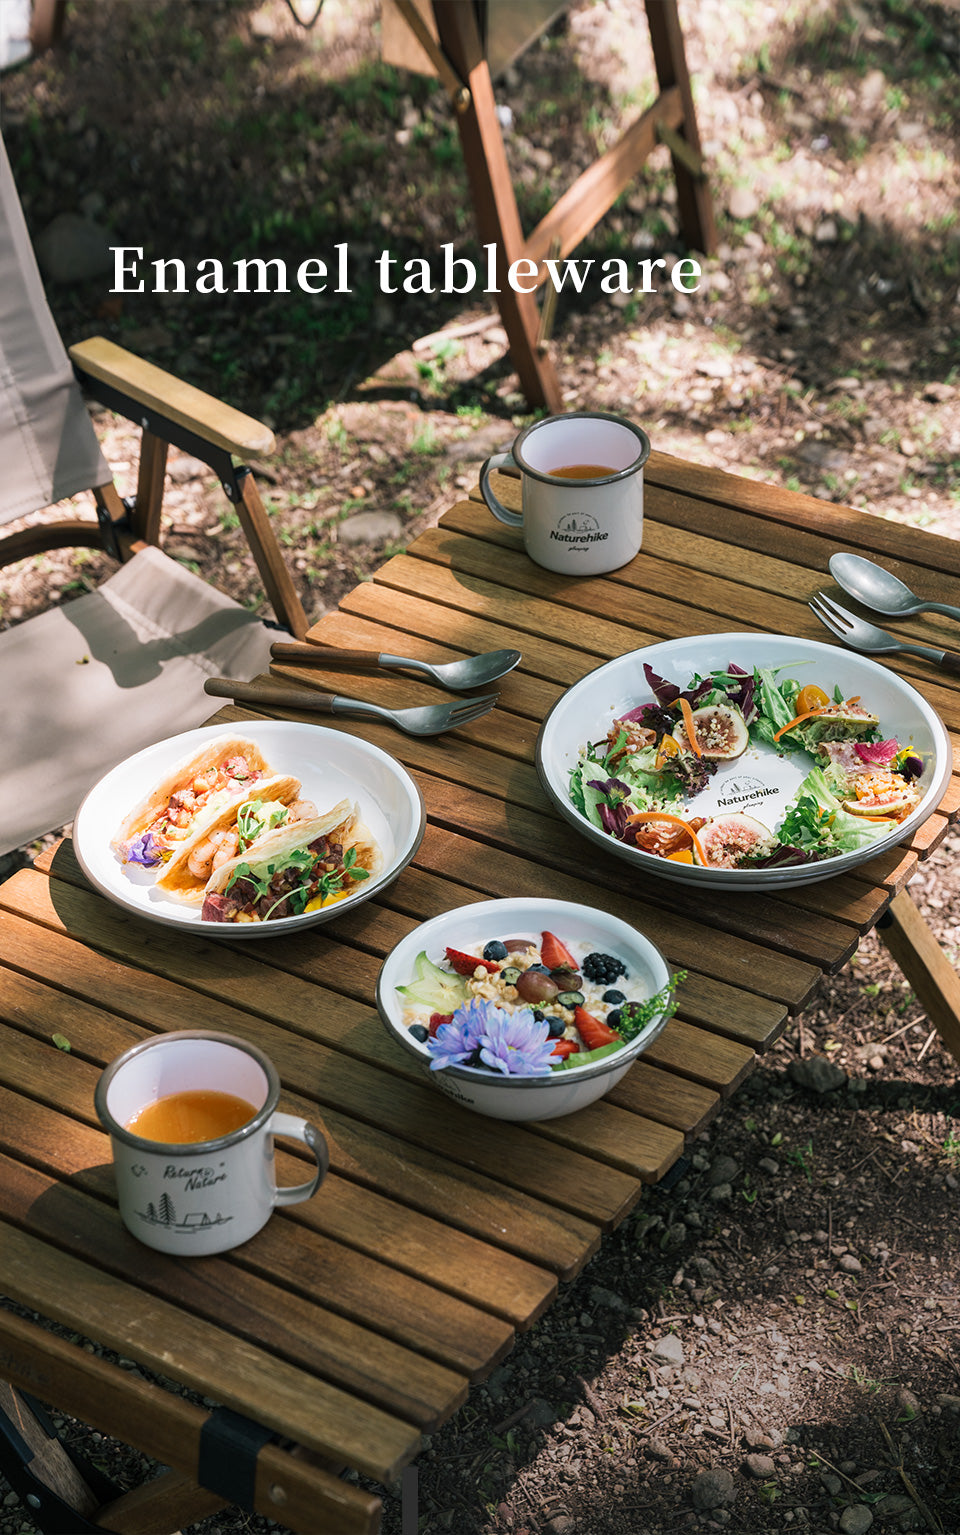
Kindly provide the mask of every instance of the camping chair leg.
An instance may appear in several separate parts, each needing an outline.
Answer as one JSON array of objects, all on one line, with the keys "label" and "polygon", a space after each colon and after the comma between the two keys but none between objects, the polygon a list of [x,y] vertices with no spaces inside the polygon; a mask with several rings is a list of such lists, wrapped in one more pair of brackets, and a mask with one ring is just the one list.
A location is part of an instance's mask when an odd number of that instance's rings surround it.
[{"label": "camping chair leg", "polygon": [[136,537],[148,544],[159,545],[167,458],[169,444],[145,428],[142,433],[136,499],[131,521]]},{"label": "camping chair leg", "polygon": [[469,102],[456,115],[480,241],[495,244],[499,265],[497,302],[522,390],[531,406],[544,406],[553,414],[564,410],[560,386],[551,358],[538,347],[539,313],[534,293],[515,292],[506,279],[510,264],[524,256],[524,237],[500,129],[488,65],[484,57],[474,9],[460,0],[434,0],[434,13],[442,49],[469,90]]},{"label": "camping chair leg", "polygon": [[946,1049],[960,1062],[960,979],[907,891],[903,890],[893,900],[877,926],[878,935],[902,971],[917,998],[924,1006],[931,1024],[936,1028]]},{"label": "camping chair leg", "polygon": [[305,637],[309,624],[288,569],[277,544],[252,473],[246,466],[235,470],[231,481],[223,479],[223,488],[233,502],[264,583],[268,599],[278,620],[286,626],[297,639]]}]

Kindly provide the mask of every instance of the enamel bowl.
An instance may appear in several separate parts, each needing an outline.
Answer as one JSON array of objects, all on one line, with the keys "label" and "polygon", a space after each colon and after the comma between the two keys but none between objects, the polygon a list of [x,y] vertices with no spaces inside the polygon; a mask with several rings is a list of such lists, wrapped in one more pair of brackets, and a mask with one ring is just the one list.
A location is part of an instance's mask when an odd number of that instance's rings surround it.
[{"label": "enamel bowl", "polygon": [[568,944],[580,942],[623,959],[632,983],[639,984],[645,996],[656,995],[670,980],[670,971],[660,952],[638,930],[611,914],[575,903],[531,897],[483,901],[449,911],[416,927],[389,953],[378,976],[376,1005],[388,1032],[440,1090],[466,1107],[490,1117],[516,1121],[543,1120],[573,1113],[602,1097],[626,1074],[634,1060],[648,1047],[668,1021],[670,1009],[654,1018],[640,1035],[621,1050],[586,1065],[553,1073],[548,1077],[505,1076],[493,1070],[451,1066],[432,1071],[427,1047],[411,1036],[403,1021],[404,1005],[396,987],[409,983],[417,955],[424,950],[433,962],[443,961],[446,946],[463,949],[495,939],[539,934],[546,929]]}]

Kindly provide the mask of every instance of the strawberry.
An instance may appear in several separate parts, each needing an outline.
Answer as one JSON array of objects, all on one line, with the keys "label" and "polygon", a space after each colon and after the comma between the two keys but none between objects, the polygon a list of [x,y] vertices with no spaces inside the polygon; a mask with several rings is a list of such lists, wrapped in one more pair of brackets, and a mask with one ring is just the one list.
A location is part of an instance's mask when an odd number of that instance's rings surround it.
[{"label": "strawberry", "polygon": [[458,974],[465,976],[472,976],[479,965],[489,972],[496,972],[499,968],[497,962],[485,960],[448,947],[445,951],[448,962]]},{"label": "strawberry", "polygon": [[560,1037],[557,1041],[551,1054],[564,1059],[577,1052],[579,1048],[575,1041]]},{"label": "strawberry", "polygon": [[583,1042],[584,1047],[589,1051],[611,1043],[620,1042],[621,1036],[609,1028],[606,1023],[589,1014],[583,1007],[578,1005],[574,1010],[574,1022]]},{"label": "strawberry", "polygon": [[430,1037],[435,1037],[440,1026],[448,1024],[452,1021],[453,1013],[442,1014],[438,1012],[434,1012],[430,1015],[428,1032]]},{"label": "strawberry", "polygon": [[577,963],[567,948],[551,932],[543,931],[541,945],[541,961],[548,970],[565,970],[573,972],[577,971]]}]

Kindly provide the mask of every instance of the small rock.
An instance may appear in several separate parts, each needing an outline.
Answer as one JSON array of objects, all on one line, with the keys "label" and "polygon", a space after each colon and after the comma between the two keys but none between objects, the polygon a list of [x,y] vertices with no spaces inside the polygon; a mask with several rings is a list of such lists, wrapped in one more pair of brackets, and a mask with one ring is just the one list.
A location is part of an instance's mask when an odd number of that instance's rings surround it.
[{"label": "small rock", "polygon": [[598,1286],[592,1286],[589,1293],[591,1303],[600,1307],[612,1310],[627,1310],[627,1303],[618,1294],[606,1288]]},{"label": "small rock", "polygon": [[651,1436],[644,1444],[644,1450],[647,1456],[652,1459],[664,1462],[674,1462],[673,1452],[662,1440],[655,1436]]},{"label": "small rock", "polygon": [[919,1401],[915,1394],[906,1387],[901,1387],[896,1396],[896,1406],[898,1417],[912,1419],[918,1417],[921,1410]]},{"label": "small rock", "polygon": [[656,1341],[651,1351],[651,1359],[656,1363],[678,1367],[684,1363],[684,1347],[680,1338],[674,1334],[669,1334]]},{"label": "small rock", "polygon": [[719,1185],[732,1183],[739,1171],[739,1163],[732,1157],[725,1155],[714,1158],[707,1175],[706,1182],[708,1187],[713,1188]]},{"label": "small rock", "polygon": [[801,1059],[791,1061],[787,1071],[792,1082],[813,1092],[821,1094],[834,1090],[847,1082],[847,1072],[824,1056],[816,1055]]},{"label": "small rock", "polygon": [[826,1492],[831,1496],[838,1496],[842,1492],[843,1486],[842,1480],[832,1472],[822,1472],[820,1475],[820,1481]]},{"label": "small rock", "polygon": [[556,1409],[545,1399],[536,1397],[524,1417],[524,1423],[532,1427],[538,1427],[547,1428],[556,1423],[558,1416]]},{"label": "small rock", "polygon": [[838,238],[838,227],[835,220],[829,218],[821,221],[816,228],[814,234],[815,241],[822,244],[835,243]]},{"label": "small rock", "polygon": [[776,1466],[774,1461],[770,1456],[759,1453],[752,1453],[746,1457],[745,1466],[749,1474],[757,1479],[766,1479],[776,1475]]},{"label": "small rock", "polygon": [[876,1507],[876,1511],[881,1518],[886,1519],[912,1512],[915,1507],[912,1499],[904,1494],[889,1494],[880,1500]]},{"label": "small rock", "polygon": [[838,1261],[838,1266],[843,1272],[855,1274],[862,1272],[862,1263],[853,1254],[847,1253],[843,1253]]},{"label": "small rock", "polygon": [[690,1497],[695,1509],[702,1512],[706,1512],[721,1508],[734,1501],[736,1494],[734,1479],[731,1473],[723,1468],[704,1470],[698,1474],[691,1485]]},{"label": "small rock", "polygon": [[873,1516],[869,1508],[865,1505],[853,1504],[844,1509],[840,1516],[838,1529],[845,1535],[865,1535],[873,1525]]},{"label": "small rock", "polygon": [[750,219],[758,212],[760,205],[758,198],[749,188],[743,187],[733,188],[728,201],[727,210],[731,218],[738,220]]},{"label": "small rock", "polygon": [[733,1197],[733,1186],[729,1183],[722,1183],[710,1189],[709,1196],[712,1202],[719,1203],[729,1202]]},{"label": "small rock", "polygon": [[52,220],[39,235],[35,243],[36,257],[47,279],[56,282],[71,283],[80,282],[112,270],[114,261],[110,246],[111,237],[106,229],[89,219],[73,213],[60,213]]},{"label": "small rock", "polygon": [[939,1393],[936,1397],[936,1403],[943,1410],[952,1413],[960,1415],[960,1396],[947,1393]]},{"label": "small rock", "polygon": [[569,1515],[560,1513],[554,1516],[547,1522],[544,1528],[548,1535],[575,1535],[576,1523]]},{"label": "small rock", "polygon": [[775,1159],[768,1157],[764,1157],[759,1160],[758,1167],[771,1176],[776,1176],[779,1172],[779,1164]]},{"label": "small rock", "polygon": [[340,542],[347,545],[355,545],[365,543],[383,543],[401,537],[403,530],[403,523],[397,515],[391,512],[371,511],[361,512],[349,517],[340,525],[338,535]]}]

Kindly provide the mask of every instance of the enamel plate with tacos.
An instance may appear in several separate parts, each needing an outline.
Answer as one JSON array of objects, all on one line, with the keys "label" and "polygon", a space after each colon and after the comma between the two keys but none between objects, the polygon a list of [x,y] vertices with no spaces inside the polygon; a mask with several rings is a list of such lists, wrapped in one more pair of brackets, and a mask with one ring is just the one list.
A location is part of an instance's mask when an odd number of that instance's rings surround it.
[{"label": "enamel plate with tacos", "polygon": [[233,736],[216,739],[169,770],[123,819],[110,844],[125,872],[142,882],[145,871],[154,871],[157,891],[173,901],[198,909],[199,921],[221,924],[264,923],[311,913],[343,899],[383,871],[383,853],[352,798],[343,798],[321,814],[315,802],[302,798],[299,778],[275,772],[255,741]]}]

